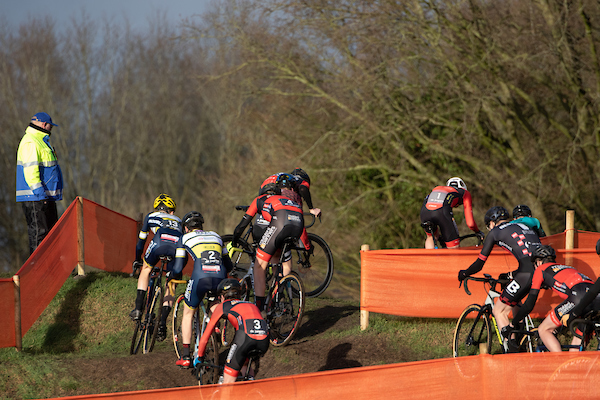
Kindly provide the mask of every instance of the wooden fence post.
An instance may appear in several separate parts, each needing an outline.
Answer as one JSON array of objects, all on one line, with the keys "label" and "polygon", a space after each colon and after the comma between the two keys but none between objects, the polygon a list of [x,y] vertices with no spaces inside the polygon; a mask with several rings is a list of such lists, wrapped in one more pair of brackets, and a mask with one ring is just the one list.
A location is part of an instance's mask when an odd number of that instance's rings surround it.
[{"label": "wooden fence post", "polygon": [[20,278],[18,275],[14,275],[13,278],[14,286],[15,308],[15,346],[18,352],[22,350],[22,340],[21,317],[21,311],[20,288]]},{"label": "wooden fence post", "polygon": [[[571,250],[575,248],[575,234],[574,219],[575,215],[574,210],[566,210],[566,218],[565,241],[565,250]],[[570,251],[565,254],[565,264],[572,266],[573,264],[573,255]]]},{"label": "wooden fence post", "polygon": [[[369,311],[361,309],[363,308],[361,306],[360,315],[360,328],[361,330],[365,330],[368,328],[369,324]],[[369,245],[364,243],[361,247],[361,251],[369,251],[370,249]],[[362,283],[361,286],[362,288]]]},{"label": "wooden fence post", "polygon": [[77,253],[78,260],[77,267],[77,275],[81,276],[85,275],[85,265],[84,232],[83,209],[83,201],[81,196],[77,196]]}]

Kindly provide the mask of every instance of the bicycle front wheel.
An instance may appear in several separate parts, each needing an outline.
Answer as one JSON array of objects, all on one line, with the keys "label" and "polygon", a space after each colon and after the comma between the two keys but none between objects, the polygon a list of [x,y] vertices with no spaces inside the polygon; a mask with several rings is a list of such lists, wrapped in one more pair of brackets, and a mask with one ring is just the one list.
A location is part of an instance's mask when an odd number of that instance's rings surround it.
[{"label": "bicycle front wheel", "polygon": [[307,297],[316,297],[323,293],[328,287],[332,279],[334,270],[334,264],[332,252],[325,240],[313,233],[307,233],[313,250],[310,252],[303,249],[296,251],[297,258],[296,262],[298,273],[301,278],[305,288]]},{"label": "bicycle front wheel", "polygon": [[212,367],[202,367],[199,365],[195,366],[197,379],[199,385],[205,385],[218,383],[220,369],[219,367],[219,352],[218,341],[215,334],[211,334],[205,350],[205,360],[207,363],[212,365]]},{"label": "bicycle front wheel", "polygon": [[271,295],[270,304],[267,316],[270,332],[270,341],[275,346],[283,346],[290,342],[296,333],[301,323],[305,304],[305,294],[303,284],[301,280],[295,272],[292,272],[281,279],[278,283],[277,289]]},{"label": "bicycle front wheel", "polygon": [[143,353],[146,354],[152,351],[157,337],[158,327],[161,316],[163,299],[164,293],[161,287],[156,286],[154,296],[148,313],[147,326],[144,333],[143,346]]},{"label": "bicycle front wheel", "polygon": [[489,354],[491,349],[492,341],[490,321],[488,315],[481,312],[481,306],[473,303],[464,310],[458,320],[454,334],[453,347],[453,356],[457,357],[481,354]]}]

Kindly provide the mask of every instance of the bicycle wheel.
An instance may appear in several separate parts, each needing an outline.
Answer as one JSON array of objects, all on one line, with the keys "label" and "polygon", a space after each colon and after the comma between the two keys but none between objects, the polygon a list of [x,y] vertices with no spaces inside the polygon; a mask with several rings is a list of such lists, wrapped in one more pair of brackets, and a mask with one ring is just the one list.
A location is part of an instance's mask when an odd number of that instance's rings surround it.
[{"label": "bicycle wheel", "polygon": [[334,264],[332,252],[324,239],[313,233],[307,233],[312,246],[312,253],[305,250],[296,250],[297,258],[296,262],[299,275],[303,282],[307,297],[316,297],[323,293],[327,288],[332,280],[334,269]]},{"label": "bicycle wheel", "polygon": [[152,302],[148,314],[147,312],[148,317],[146,329],[144,333],[143,346],[143,354],[146,354],[152,351],[155,343],[158,330],[158,326],[161,316],[163,299],[164,293],[161,287],[156,287]]},{"label": "bicycle wheel", "polygon": [[479,315],[482,306],[476,304],[472,304],[465,309],[458,320],[454,334],[453,347],[453,356],[456,357],[480,354],[481,353],[490,353],[492,342],[491,330],[489,317],[486,313]]},{"label": "bicycle wheel", "polygon": [[[185,306],[184,295],[180,294],[174,304],[172,312],[173,313],[172,320],[172,324],[173,342],[176,355],[179,360],[182,356],[183,347],[182,324],[183,314]],[[192,333],[191,342],[190,348],[193,348],[193,343],[195,336],[195,326],[196,325],[192,324]]]},{"label": "bicycle wheel", "polygon": [[218,383],[220,369],[219,366],[219,352],[218,341],[214,333],[210,337],[206,347],[205,356],[205,361],[212,366],[210,367],[203,367],[199,365],[195,366],[197,378],[199,385],[215,384]]},{"label": "bicycle wheel", "polygon": [[280,279],[276,290],[272,293],[267,313],[267,317],[270,331],[270,341],[275,346],[281,346],[285,345],[291,341],[301,323],[304,310],[305,300],[305,294],[302,282],[295,272],[291,273]]},{"label": "bicycle wheel", "polygon": [[[254,250],[252,246],[247,242],[243,239],[239,238],[237,245],[245,251],[241,252],[235,252],[231,261],[234,267],[230,274],[238,279],[242,278],[252,267],[254,258]],[[233,238],[232,234],[222,235],[223,246],[225,247]]]},{"label": "bicycle wheel", "polygon": [[135,323],[133,335],[130,347],[130,354],[133,355],[137,354],[139,350],[142,340],[144,336],[144,332],[143,325],[141,320],[136,320]]}]

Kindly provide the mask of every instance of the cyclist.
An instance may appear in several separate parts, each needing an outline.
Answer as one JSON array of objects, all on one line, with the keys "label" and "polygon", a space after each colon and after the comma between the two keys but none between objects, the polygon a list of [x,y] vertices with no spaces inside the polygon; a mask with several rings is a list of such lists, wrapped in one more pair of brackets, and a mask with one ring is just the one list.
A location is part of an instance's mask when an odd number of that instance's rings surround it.
[{"label": "cyclist", "polygon": [[518,303],[529,291],[534,270],[531,253],[534,249],[541,245],[540,240],[536,233],[524,224],[511,222],[509,211],[505,207],[495,206],[487,211],[484,218],[485,225],[490,231],[485,239],[482,249],[476,261],[466,270],[459,271],[457,280],[462,281],[467,277],[481,271],[494,246],[498,245],[512,253],[518,262],[518,269],[508,274],[512,279],[502,292],[500,299],[493,308],[493,312],[500,330],[509,324],[509,313],[516,307]]},{"label": "cyclist", "polygon": [[176,361],[176,365],[188,369],[191,363],[190,356],[190,346],[192,335],[193,314],[206,294],[217,289],[220,282],[225,279],[228,272],[232,270],[232,264],[220,236],[216,232],[203,230],[204,218],[198,211],[191,211],[185,215],[183,219],[184,233],[177,245],[173,270],[167,274],[168,282],[173,277],[180,276],[190,254],[193,261],[193,272],[187,284],[184,297],[185,305],[182,318],[182,358]]},{"label": "cyclist", "polygon": [[[593,302],[595,303],[594,308],[599,309],[596,305],[597,301],[598,303],[597,297],[600,292],[600,278],[598,278],[593,285],[590,286],[585,294],[577,304],[573,308],[570,312],[562,317],[562,324],[567,327],[569,327],[571,321],[585,314],[590,310],[588,306]],[[598,240],[596,246],[596,253],[600,256],[600,240]]]},{"label": "cyclist", "polygon": [[473,217],[471,195],[462,179],[458,177],[453,177],[448,180],[445,186],[437,186],[425,197],[420,214],[422,225],[425,229],[424,223],[431,222],[435,231],[426,233],[425,249],[435,249],[434,236],[445,243],[446,247],[450,249],[458,248],[460,243],[458,228],[454,218],[452,210],[462,204],[464,208],[465,220],[469,228],[473,231],[483,240],[483,234],[479,229]]},{"label": "cyclist", "polygon": [[[547,316],[538,327],[538,332],[541,339],[550,352],[561,352],[561,345],[553,333],[561,324],[561,319],[572,310],[575,306],[581,302],[582,298],[593,283],[588,277],[580,273],[573,267],[556,263],[556,252],[550,245],[541,245],[533,251],[531,258],[536,269],[533,275],[532,284],[526,301],[514,317],[510,326],[505,330],[509,332],[515,327],[533,310],[541,289],[551,289],[561,297],[564,301],[555,307]],[[600,299],[596,299],[588,309],[595,308],[600,310]],[[574,336],[571,344],[576,345],[581,344],[581,339]],[[575,347],[570,351],[578,351]]]},{"label": "cyclist", "polygon": [[[181,222],[180,218],[174,215],[176,208],[175,202],[169,195],[162,193],[154,201],[154,211],[146,215],[138,237],[136,248],[136,256],[133,266],[134,273],[142,266],[138,279],[135,307],[130,313],[131,320],[136,320],[140,319],[149,280],[149,276],[153,267],[159,262],[161,256],[167,256],[171,258],[167,266],[168,271],[172,270],[175,258],[175,251],[177,243],[182,234]],[[166,337],[166,320],[171,310],[174,298],[167,287],[165,293],[162,312],[157,334],[157,341],[163,341]],[[155,234],[145,253],[143,263],[141,261],[141,256],[150,230]]]},{"label": "cyclist", "polygon": [[250,351],[257,350],[261,355],[265,354],[269,347],[268,327],[258,308],[255,304],[239,300],[241,293],[241,287],[237,279],[227,278],[219,283],[217,291],[221,303],[214,309],[209,322],[200,340],[198,347],[198,355],[203,363],[207,343],[213,331],[220,319],[225,318],[232,324],[236,331],[231,348],[227,356],[224,368],[223,383],[230,383],[235,382],[240,372],[244,373],[247,366],[247,359]]},{"label": "cyclist", "polygon": [[[321,214],[321,209],[319,208],[313,207],[312,198],[310,192],[310,176],[301,168],[296,168],[291,172],[293,185],[291,189],[283,188],[280,194],[295,201],[302,206],[302,200],[304,200],[309,208],[310,213],[319,218]],[[259,191],[259,195],[267,193],[275,188],[277,178],[285,173],[281,172],[270,176],[262,183]],[[301,237],[301,242],[305,248],[310,250],[311,245],[305,228],[303,230]],[[259,216],[256,224],[263,227],[262,231],[264,232],[264,227],[269,224]]]},{"label": "cyclist", "polygon": [[531,210],[527,205],[521,204],[514,207],[513,212],[513,220],[524,224],[528,226],[536,232],[540,238],[546,236],[540,222],[537,218],[533,218]]},{"label": "cyclist", "polygon": [[[285,239],[292,237],[298,240],[302,233],[304,226],[304,220],[301,205],[289,198],[280,194],[286,189],[292,189],[294,184],[292,176],[284,173],[278,176],[275,187],[270,189],[276,193],[272,195],[266,194],[260,195],[254,199],[240,222],[234,230],[232,244],[235,247],[241,234],[260,209],[261,215],[269,224],[261,238],[256,252],[256,262],[253,267],[254,284],[256,303],[259,309],[263,310],[265,305],[266,279],[266,269],[270,260],[276,252],[282,248]],[[284,255],[283,264],[283,276],[287,275],[291,270],[291,252]]]}]

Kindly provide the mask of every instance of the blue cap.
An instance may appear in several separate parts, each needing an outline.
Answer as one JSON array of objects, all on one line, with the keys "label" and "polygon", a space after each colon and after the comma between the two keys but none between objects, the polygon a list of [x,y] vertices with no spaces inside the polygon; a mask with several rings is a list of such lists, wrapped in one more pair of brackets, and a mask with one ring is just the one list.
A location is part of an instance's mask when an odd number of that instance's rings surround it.
[{"label": "blue cap", "polygon": [[31,121],[37,121],[45,123],[48,123],[54,126],[59,126],[55,124],[52,121],[51,117],[47,113],[43,112],[38,112],[40,113],[36,113],[32,118]]}]

